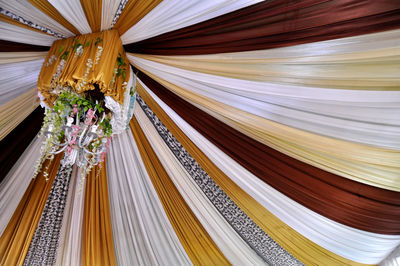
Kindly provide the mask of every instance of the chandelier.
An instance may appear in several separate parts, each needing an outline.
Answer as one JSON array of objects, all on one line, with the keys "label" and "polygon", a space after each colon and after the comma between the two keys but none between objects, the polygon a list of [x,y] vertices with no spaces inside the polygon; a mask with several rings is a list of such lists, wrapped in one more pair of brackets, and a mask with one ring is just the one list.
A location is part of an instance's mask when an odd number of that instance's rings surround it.
[{"label": "chandelier", "polygon": [[[96,99],[95,105],[78,94],[71,92],[67,92],[60,95],[56,102],[55,108],[49,113],[48,120],[50,122],[44,133],[49,145],[49,154],[54,155],[65,151],[64,159],[60,162],[64,166],[71,166],[76,163],[78,167],[85,168],[88,164],[95,165],[104,160],[110,136],[112,131],[109,119],[104,111],[104,109]],[[58,121],[62,121],[60,130],[56,129],[54,125],[60,125]],[[79,100],[81,104],[75,103]]]}]

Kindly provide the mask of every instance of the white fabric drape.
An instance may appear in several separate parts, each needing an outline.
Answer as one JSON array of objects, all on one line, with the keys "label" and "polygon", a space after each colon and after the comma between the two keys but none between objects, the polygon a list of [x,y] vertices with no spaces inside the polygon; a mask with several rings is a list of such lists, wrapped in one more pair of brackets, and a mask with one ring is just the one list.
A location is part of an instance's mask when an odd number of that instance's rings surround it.
[{"label": "white fabric drape", "polygon": [[0,33],[1,39],[14,42],[32,44],[32,45],[51,46],[54,41],[59,39],[55,37],[47,34],[38,32],[36,31],[21,27],[2,21],[0,21]]},{"label": "white fabric drape", "polygon": [[[341,90],[285,85],[235,79],[185,70],[137,57],[132,55],[128,55],[130,62],[165,80],[185,89],[267,119],[296,128],[335,138],[392,149],[400,150],[400,91],[375,91]],[[329,94],[333,98],[327,98]]]},{"label": "white fabric drape", "polygon": [[31,61],[39,59],[43,59],[47,56],[47,52],[45,51],[43,52],[0,52],[0,65],[14,63]]},{"label": "white fabric drape", "polygon": [[277,217],[295,230],[315,243],[341,256],[361,263],[374,264],[378,263],[390,253],[400,242],[400,236],[383,235],[368,232],[352,228],[333,221],[318,214],[310,210],[279,192],[252,174],[227,155],[198,132],[185,121],[160,99],[142,82],[138,80],[143,87],[177,125],[210,160],[246,192]]},{"label": "white fabric drape", "polygon": [[0,6],[4,9],[16,15],[20,16],[26,20],[34,23],[40,26],[45,27],[55,32],[63,35],[69,37],[75,35],[67,29],[56,21],[38,9],[26,0],[15,0],[11,1],[7,0],[0,0]]},{"label": "white fabric drape", "polygon": [[82,239],[83,221],[84,203],[86,179],[81,180],[81,169],[74,167],[71,177],[67,199],[60,234],[60,240],[57,255],[56,264],[57,266],[66,265],[74,265],[78,266],[82,264]]},{"label": "white fabric drape", "polygon": [[33,177],[35,163],[40,154],[40,150],[43,139],[35,137],[3,180],[0,185],[0,236],[1,236],[24,194],[30,183]]},{"label": "white fabric drape", "polygon": [[0,64],[0,105],[2,105],[22,94],[27,91],[36,87],[37,80],[43,63],[44,59],[39,59],[30,61],[6,64]]},{"label": "white fabric drape", "polygon": [[82,7],[80,0],[67,0],[69,1],[61,0],[48,0],[60,13],[64,18],[74,26],[82,34],[86,34],[91,33],[91,27],[90,27],[85,14]]},{"label": "white fabric drape", "polygon": [[400,266],[400,244],[388,257],[379,264],[381,266]]},{"label": "white fabric drape", "polygon": [[102,9],[101,26],[101,30],[106,30],[110,29],[114,18],[119,6],[120,2],[121,1],[113,0],[102,0]]},{"label": "white fabric drape", "polygon": [[168,32],[198,23],[251,5],[261,2],[261,0],[198,0],[192,1],[170,0],[164,0],[136,24],[132,27],[124,34],[121,37],[123,44],[131,43],[146,39]]},{"label": "white fabric drape", "polygon": [[112,228],[117,264],[122,265],[192,265],[190,260],[179,240],[166,214],[149,177],[132,134],[129,130],[113,137],[109,150],[107,161],[107,175],[108,179]]},{"label": "white fabric drape", "polygon": [[157,132],[140,107],[137,104],[134,109],[134,114],[147,138],[160,161],[178,190],[200,222],[227,259],[234,265],[258,265],[265,264],[261,258],[252,250],[234,230],[231,225],[227,222],[212,204],[198,186],[192,178],[179,162]]}]

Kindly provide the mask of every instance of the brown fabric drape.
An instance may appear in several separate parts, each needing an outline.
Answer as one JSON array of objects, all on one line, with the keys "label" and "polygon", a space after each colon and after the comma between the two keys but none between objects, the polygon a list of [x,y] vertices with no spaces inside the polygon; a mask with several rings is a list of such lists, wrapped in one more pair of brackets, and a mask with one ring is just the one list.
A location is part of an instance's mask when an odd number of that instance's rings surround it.
[{"label": "brown fabric drape", "polygon": [[180,29],[136,43],[124,46],[128,52],[170,55],[206,54],[266,49],[352,36],[400,28],[400,1],[384,0],[380,1],[372,0],[338,0],[334,1],[318,0],[305,0],[301,1],[285,0],[275,0],[273,1],[264,1],[260,3],[195,25]]},{"label": "brown fabric drape", "polygon": [[8,172],[13,166],[38,132],[40,130],[43,118],[44,118],[43,111],[42,107],[38,107],[27,117],[15,128],[3,139],[0,142],[0,183]]},{"label": "brown fabric drape", "polygon": [[281,153],[241,133],[216,119],[180,98],[140,71],[138,76],[150,89],[176,112],[197,130],[223,151],[255,175],[279,191],[308,208],[326,217],[346,225],[363,230],[383,234],[400,234],[400,193],[366,185],[338,176],[297,160]]},{"label": "brown fabric drape", "polygon": [[48,174],[49,181],[46,182],[42,172],[34,179],[32,180],[19,204],[7,226],[0,239],[0,265],[22,265],[29,248],[30,243],[33,237],[35,230],[40,219],[44,207],[60,164],[61,154],[58,154],[50,163],[46,161],[43,166],[44,169],[49,163]]},{"label": "brown fabric drape", "polygon": [[130,126],[145,166],[166,213],[176,233],[188,255],[194,265],[229,265],[228,261],[205,230],[190,208],[182,197],[163,167],[134,116],[131,121]]},{"label": "brown fabric drape", "polygon": [[93,168],[86,178],[86,184],[84,208],[83,221],[82,246],[82,265],[116,265],[115,255],[112,234],[111,220],[109,203],[108,186],[106,167],[104,162],[101,169],[97,166]]},{"label": "brown fabric drape", "polygon": [[113,27],[113,29],[117,29],[121,36],[130,28],[134,25],[162,1],[160,0],[129,0],[123,10],[120,16],[117,21]]},{"label": "brown fabric drape", "polygon": [[45,14],[53,19],[59,23],[73,33],[77,35],[80,35],[80,33],[71,23],[67,21],[51,3],[46,0],[28,0],[31,4],[40,10]]},{"label": "brown fabric drape", "polygon": [[0,52],[21,52],[40,51],[48,51],[49,49],[49,47],[47,46],[43,46],[27,44],[14,42],[4,40],[0,40]]},{"label": "brown fabric drape", "polygon": [[87,20],[91,28],[92,32],[97,32],[101,31],[101,27],[102,7],[102,0],[93,0],[89,1],[85,0],[81,0],[81,5],[85,14]]}]

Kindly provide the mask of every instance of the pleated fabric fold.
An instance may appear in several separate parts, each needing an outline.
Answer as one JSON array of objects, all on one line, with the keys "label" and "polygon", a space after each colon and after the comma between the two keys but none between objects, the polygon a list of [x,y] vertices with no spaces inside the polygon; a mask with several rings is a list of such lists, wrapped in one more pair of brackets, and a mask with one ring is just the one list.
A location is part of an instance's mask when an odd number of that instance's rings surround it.
[{"label": "pleated fabric fold", "polygon": [[13,63],[24,62],[32,61],[40,59],[45,59],[47,52],[32,51],[30,52],[0,52],[0,65]]},{"label": "pleated fabric fold", "polygon": [[306,207],[326,217],[341,223],[358,229],[381,234],[399,234],[398,213],[398,192],[381,189],[353,181],[327,172],[296,160],[246,136],[228,125],[223,123],[180,98],[144,74],[139,72],[139,78],[159,97],[171,107],[197,130],[227,154],[251,172],[276,189]]},{"label": "pleated fabric fold", "polygon": [[43,167],[48,167],[48,181],[46,182],[42,172],[34,179],[32,179],[26,191],[8,224],[0,238],[0,264],[5,265],[22,265],[28,251],[30,243],[32,239],[53,183],[59,167],[61,156],[57,155],[50,163],[46,161]]},{"label": "pleated fabric fold", "polygon": [[2,36],[2,40],[14,42],[23,43],[34,45],[43,46],[51,46],[52,43],[59,38],[29,29],[15,25],[2,21],[0,21],[0,36]]},{"label": "pleated fabric fold", "polygon": [[74,167],[72,172],[65,209],[65,214],[63,218],[62,225],[60,232],[60,238],[56,261],[55,265],[59,266],[66,265],[75,265],[77,266],[82,265],[82,236],[83,226],[84,204],[86,183],[86,179],[81,180],[81,169]]},{"label": "pleated fabric fold", "polygon": [[6,227],[19,203],[25,192],[33,176],[35,163],[40,154],[40,149],[43,138],[34,138],[26,148],[20,155],[15,163],[0,184],[0,236]]},{"label": "pleated fabric fold", "polygon": [[234,52],[266,49],[289,46],[352,36],[400,28],[400,2],[390,0],[378,1],[370,0],[366,1],[348,0],[327,1],[321,0],[309,0],[293,3],[286,0],[277,0],[275,1],[266,1],[187,27],[170,32],[136,43],[126,45],[126,51],[131,52],[166,55],[190,55]]},{"label": "pleated fabric fold", "polygon": [[194,265],[230,265],[227,259],[208,234],[185,201],[166,172],[139,125],[135,117],[133,117],[130,124],[132,132],[139,149],[141,157],[148,173],[172,225],[188,255]]},{"label": "pleated fabric fold", "polygon": [[[71,0],[67,2],[59,0],[50,0],[48,1],[59,13],[64,18],[78,30],[80,34],[87,34],[92,32],[87,18],[84,11],[80,0]],[[40,2],[40,0],[33,0],[36,2]],[[40,4],[42,3],[37,3]]]},{"label": "pleated fabric fold", "polygon": [[105,163],[102,163],[102,168],[98,165],[92,169],[86,178],[86,182],[83,217],[82,246],[82,265],[116,265],[114,246],[113,242],[111,220],[109,203],[108,182],[107,172]]},{"label": "pleated fabric fold", "polygon": [[13,63],[4,64],[0,64],[0,72],[3,74],[0,78],[0,106],[4,104],[17,97],[25,92],[30,90],[36,88],[37,79],[44,60],[44,58],[39,59],[30,61]]},{"label": "pleated fabric fold", "polygon": [[268,120],[195,93],[180,87],[151,73],[144,69],[140,68],[153,79],[160,83],[179,96],[220,121],[239,132],[280,152],[301,161],[338,175],[364,183],[375,186],[397,191],[400,190],[398,179],[399,173],[400,152],[395,150],[385,149],[327,137],[291,127]]},{"label": "pleated fabric fold", "polygon": [[[192,71],[185,68],[177,68],[170,65],[169,58],[166,66],[164,59],[160,61],[157,57],[130,54],[128,56],[132,62],[155,75],[186,90],[214,100],[240,110],[281,124],[333,138],[395,150],[400,150],[400,91],[380,91],[381,87],[375,91],[327,89],[323,88],[304,87],[257,81],[253,82],[237,78],[229,78]],[[201,63],[193,60],[192,65],[201,65]],[[326,94],[333,95],[329,100]],[[225,67],[234,68],[233,64]],[[385,79],[380,78],[383,84]],[[179,62],[178,58],[174,62]]]},{"label": "pleated fabric fold", "polygon": [[140,155],[131,131],[128,131],[115,136],[112,140],[107,157],[107,171],[110,200],[111,220],[113,231],[113,236],[117,265],[143,265],[147,264],[156,265],[192,265],[191,261],[179,240],[165,212],[155,189],[152,184]]},{"label": "pleated fabric fold", "polygon": [[[296,256],[307,264],[315,264],[331,265],[356,263],[347,261],[344,258],[363,263],[375,264],[382,260],[389,252],[399,244],[400,237],[396,236],[376,234],[355,229],[330,220],[304,207],[268,185],[252,174],[219,149],[199,133],[153,93],[139,79],[139,84],[143,87],[143,91],[138,89],[154,111],[185,147],[224,190],[246,213],[285,248],[292,251]],[[295,246],[302,246],[301,252]]]},{"label": "pleated fabric fold", "polygon": [[[229,222],[206,197],[205,192],[201,191],[196,183],[170,150],[142,110],[138,105],[136,105],[134,114],[158,158],[169,175],[172,181],[182,196],[202,225],[227,259],[234,265],[257,265],[264,264],[262,260],[240,236]],[[297,265],[295,259],[288,254],[285,254],[283,250],[273,242],[269,242],[263,241],[264,249],[277,253],[282,256],[282,260],[292,265]],[[251,232],[255,233],[259,238],[261,233],[256,226],[246,225],[248,221],[236,217],[234,224],[245,227],[241,232],[245,234]],[[226,206],[219,206],[226,212],[228,217],[236,216],[237,214],[233,212],[234,208],[229,208],[229,201],[226,199],[219,201],[219,204],[226,204]],[[224,197],[223,193],[220,190],[216,192],[217,197]],[[212,182],[207,182],[207,186],[213,187]],[[190,164],[191,162],[185,160],[185,164]],[[207,192],[212,193],[211,188]],[[252,242],[259,244],[256,240]],[[242,217],[245,213],[240,213]]]},{"label": "pleated fabric fold", "polygon": [[121,37],[127,30],[128,30],[138,22],[155,7],[162,1],[160,0],[132,0],[127,2],[125,6],[116,23],[114,24],[113,29],[117,29]]},{"label": "pleated fabric fold", "polygon": [[36,1],[10,1],[2,0],[0,4],[3,10],[10,12],[15,15],[23,19],[28,22],[32,25],[33,24],[40,26],[40,27],[49,29],[54,32],[62,35],[68,37],[75,35],[66,27],[59,23],[50,16],[39,9],[33,4],[31,3]]},{"label": "pleated fabric fold", "polygon": [[46,46],[36,45],[22,43],[10,41],[2,40],[0,40],[0,52],[2,53],[7,52],[24,52],[43,51],[48,51],[50,47]]},{"label": "pleated fabric fold", "polygon": [[[165,168],[168,169],[167,165],[175,166],[172,169],[182,168],[184,174],[178,179],[178,173],[182,171],[172,170],[170,175],[183,196],[193,205],[192,209],[196,210],[200,210],[204,207],[210,211],[215,208],[217,212],[213,214],[203,215],[201,211],[196,214],[209,224],[215,223],[217,225],[212,226],[213,230],[207,229],[216,243],[221,243],[221,249],[232,264],[261,264],[257,257],[256,253],[270,265],[302,265],[299,261],[281,247],[255,224],[228,196],[212,179],[193,158],[177,140],[146,104],[139,95],[137,100],[142,110],[135,106],[135,115],[152,144],[161,161],[165,161]],[[223,238],[218,234],[231,237],[227,241],[223,241]],[[237,255],[233,256],[226,251],[232,252]],[[147,116],[149,121],[145,121]]]},{"label": "pleated fabric fold", "polygon": [[179,29],[223,15],[231,12],[260,2],[260,0],[238,0],[234,1],[226,0],[221,0],[217,1],[211,0],[183,1],[177,0],[163,0],[156,6],[145,16],[126,31],[121,37],[123,44],[127,44],[137,42],[143,40],[168,32]]}]

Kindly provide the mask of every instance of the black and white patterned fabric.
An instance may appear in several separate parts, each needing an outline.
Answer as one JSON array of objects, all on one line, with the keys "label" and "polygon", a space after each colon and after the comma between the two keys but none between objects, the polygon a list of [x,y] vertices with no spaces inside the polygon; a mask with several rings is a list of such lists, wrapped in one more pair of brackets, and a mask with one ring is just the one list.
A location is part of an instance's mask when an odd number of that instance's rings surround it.
[{"label": "black and white patterned fabric", "polygon": [[51,189],[49,196],[47,200],[38,225],[36,229],[32,240],[30,244],[28,252],[23,265],[54,265],[56,262],[57,254],[57,250],[59,242],[59,238],[64,212],[72,170],[72,166],[65,166],[67,167],[60,166]]},{"label": "black and white patterned fabric", "polygon": [[128,1],[129,0],[121,0],[121,1],[115,15],[113,20],[111,24],[111,28],[113,27],[119,18]]},{"label": "black and white patterned fabric", "polygon": [[142,98],[138,94],[137,101],[164,141],[182,165],[194,180],[207,197],[227,221],[249,246],[258,254],[270,265],[304,265],[278,244],[241,210],[201,167],[171,133],[146,104]]},{"label": "black and white patterned fabric", "polygon": [[54,36],[58,38],[67,38],[67,37],[59,33],[55,32],[52,30],[42,26],[36,24],[23,18],[24,17],[19,16],[0,7],[0,14],[6,15],[12,19],[22,23],[36,29]]}]

